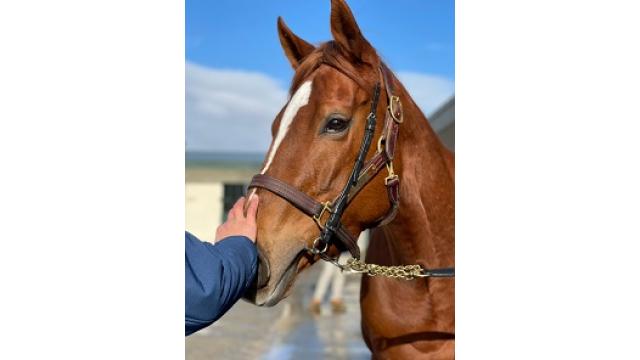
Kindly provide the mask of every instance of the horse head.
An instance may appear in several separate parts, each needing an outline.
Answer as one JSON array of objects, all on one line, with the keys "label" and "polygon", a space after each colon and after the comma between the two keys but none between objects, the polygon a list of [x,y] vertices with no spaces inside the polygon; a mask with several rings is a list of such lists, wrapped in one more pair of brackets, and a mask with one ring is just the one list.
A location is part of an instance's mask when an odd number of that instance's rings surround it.
[{"label": "horse head", "polygon": [[[261,173],[280,180],[321,202],[334,200],[348,180],[361,144],[372,101],[375,86],[383,81],[380,69],[384,66],[375,50],[362,34],[349,8],[343,0],[331,0],[331,30],[333,39],[316,47],[294,34],[280,17],[277,24],[280,42],[287,58],[295,71],[289,92],[290,98],[272,123],[272,142],[263,164]],[[306,251],[319,236],[319,224],[283,198],[261,188],[252,188],[248,196],[258,193],[260,200],[257,220],[258,228],[257,243],[259,255],[259,273],[255,287],[246,295],[246,299],[258,305],[274,305],[288,294],[298,273],[319,259]],[[390,207],[385,188],[385,175],[379,174],[365,185],[346,209],[341,221],[345,229],[355,236],[385,216]],[[377,118],[383,119],[388,103],[382,95],[376,110]],[[327,253],[336,255],[344,249],[332,244]],[[383,131],[380,123],[375,130],[374,139],[378,138]],[[376,147],[372,146],[367,154],[367,160],[371,157]]]}]

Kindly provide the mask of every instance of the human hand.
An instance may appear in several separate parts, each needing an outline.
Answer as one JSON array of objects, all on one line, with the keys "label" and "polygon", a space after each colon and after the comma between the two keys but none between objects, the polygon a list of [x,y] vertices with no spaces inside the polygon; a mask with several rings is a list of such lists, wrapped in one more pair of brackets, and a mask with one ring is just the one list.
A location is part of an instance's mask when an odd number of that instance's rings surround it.
[{"label": "human hand", "polygon": [[245,196],[238,199],[228,214],[226,222],[219,226],[216,232],[215,243],[229,236],[245,236],[255,243],[255,240],[257,232],[256,217],[259,200],[257,193],[256,195],[252,196],[249,204],[246,218],[243,209],[245,201]]}]

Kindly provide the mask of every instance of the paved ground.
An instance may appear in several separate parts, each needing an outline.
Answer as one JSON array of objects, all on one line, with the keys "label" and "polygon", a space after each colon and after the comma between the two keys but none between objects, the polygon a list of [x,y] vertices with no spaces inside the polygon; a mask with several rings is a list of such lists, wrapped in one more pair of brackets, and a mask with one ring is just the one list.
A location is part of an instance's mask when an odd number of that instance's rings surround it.
[{"label": "paved ground", "polygon": [[306,271],[298,278],[291,296],[272,308],[261,308],[242,301],[237,304],[218,322],[186,339],[186,360],[223,359],[248,359],[279,360],[296,359],[313,360],[318,359],[357,360],[370,358],[370,353],[362,339],[360,328],[359,297],[360,275],[348,275],[344,293],[347,309],[345,314],[333,315],[327,303],[323,308],[320,316],[314,316],[307,311],[314,284],[323,266],[317,265]]}]

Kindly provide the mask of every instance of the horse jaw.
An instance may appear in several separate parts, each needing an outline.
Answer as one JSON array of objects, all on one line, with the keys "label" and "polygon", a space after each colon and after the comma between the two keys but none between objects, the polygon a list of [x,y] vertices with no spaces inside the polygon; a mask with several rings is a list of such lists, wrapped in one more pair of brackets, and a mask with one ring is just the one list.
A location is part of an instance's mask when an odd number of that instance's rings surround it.
[{"label": "horse jaw", "polygon": [[[258,306],[274,306],[288,296],[298,274],[300,269],[306,267],[299,265],[306,261],[301,261],[304,257],[304,248],[302,247],[289,251],[289,255],[285,256],[281,256],[277,259],[271,258],[265,251],[261,250],[259,245],[258,249],[260,260],[258,266],[258,278],[244,296],[245,300]],[[258,281],[261,277],[267,277],[266,283],[263,278]],[[260,272],[268,271],[267,276]],[[286,266],[277,266],[280,264],[286,264]],[[258,282],[265,282],[264,285]]]}]

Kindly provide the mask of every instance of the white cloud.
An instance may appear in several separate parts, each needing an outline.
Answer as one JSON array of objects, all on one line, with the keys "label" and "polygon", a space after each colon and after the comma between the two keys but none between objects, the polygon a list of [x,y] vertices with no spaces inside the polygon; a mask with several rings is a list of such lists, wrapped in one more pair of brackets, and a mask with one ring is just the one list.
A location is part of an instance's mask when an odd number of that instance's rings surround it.
[{"label": "white cloud", "polygon": [[186,135],[187,149],[191,151],[248,152],[266,152],[271,140],[271,122],[286,102],[287,92],[278,81],[264,74],[239,70],[222,70],[209,68],[186,62],[186,97],[185,101],[186,111]]},{"label": "white cloud", "polygon": [[440,106],[446,102],[454,93],[455,86],[453,81],[440,76],[413,72],[399,71],[397,75],[399,79],[403,84],[414,100],[426,115],[428,116]]},{"label": "white cloud", "polygon": [[[241,152],[266,152],[271,141],[271,124],[276,115],[286,103],[287,91],[279,81],[263,73],[238,70],[225,70],[209,68],[186,62],[186,142],[188,151]],[[454,92],[454,82],[445,78],[427,74],[399,71],[398,76],[419,106],[428,115],[452,96]]]}]

